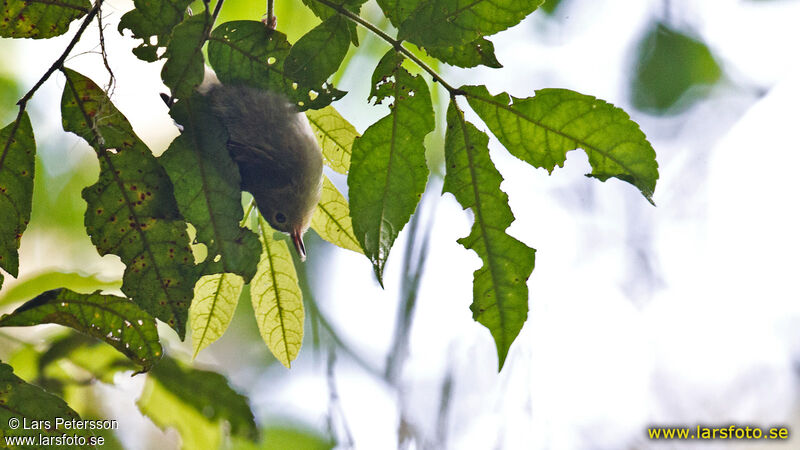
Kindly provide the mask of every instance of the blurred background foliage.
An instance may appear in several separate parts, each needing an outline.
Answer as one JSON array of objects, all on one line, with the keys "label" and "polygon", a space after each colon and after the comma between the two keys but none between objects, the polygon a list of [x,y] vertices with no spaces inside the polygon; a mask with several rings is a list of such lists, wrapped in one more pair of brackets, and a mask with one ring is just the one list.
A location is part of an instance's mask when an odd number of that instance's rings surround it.
[{"label": "blurred background foliage", "polygon": [[722,71],[708,47],[699,39],[671,28],[665,23],[657,22],[650,25],[638,45],[635,72],[631,82],[630,91],[634,106],[641,110],[657,114],[676,113],[686,109],[706,95],[711,87],[721,79]]}]

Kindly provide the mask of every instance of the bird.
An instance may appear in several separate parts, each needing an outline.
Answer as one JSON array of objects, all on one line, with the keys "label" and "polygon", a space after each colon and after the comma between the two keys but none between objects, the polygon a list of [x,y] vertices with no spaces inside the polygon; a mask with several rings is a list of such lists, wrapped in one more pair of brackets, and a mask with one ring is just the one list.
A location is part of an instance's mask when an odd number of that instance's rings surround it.
[{"label": "bird", "polygon": [[203,83],[197,87],[197,91],[208,99],[211,112],[225,127],[228,133],[227,150],[233,160],[237,165],[241,176],[241,189],[252,194],[258,210],[271,227],[279,231],[289,234],[301,261],[305,261],[306,253],[303,236],[309,226],[322,192],[323,162],[322,152],[306,116],[282,93],[244,85],[227,85],[220,82],[213,70],[207,67]]}]

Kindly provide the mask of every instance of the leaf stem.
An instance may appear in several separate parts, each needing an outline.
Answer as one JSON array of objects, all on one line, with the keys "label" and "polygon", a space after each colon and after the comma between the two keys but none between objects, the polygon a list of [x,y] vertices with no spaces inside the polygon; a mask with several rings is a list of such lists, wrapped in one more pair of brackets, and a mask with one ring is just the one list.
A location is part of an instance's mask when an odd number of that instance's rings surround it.
[{"label": "leaf stem", "polygon": [[433,69],[402,45],[403,41],[393,38],[370,22],[362,18],[358,15],[340,5],[335,4],[329,0],[314,0],[334,10],[341,15],[366,28],[390,44],[395,50],[414,62],[418,66],[423,70],[431,75],[434,81],[439,83],[453,96],[462,94],[461,90],[455,88],[448,83]]}]

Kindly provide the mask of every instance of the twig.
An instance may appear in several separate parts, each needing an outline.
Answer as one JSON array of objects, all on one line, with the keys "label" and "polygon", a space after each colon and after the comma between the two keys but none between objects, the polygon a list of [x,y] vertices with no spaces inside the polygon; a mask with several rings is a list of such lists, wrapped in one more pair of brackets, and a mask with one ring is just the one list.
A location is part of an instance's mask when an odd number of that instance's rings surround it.
[{"label": "twig", "polygon": [[64,62],[88,26],[100,10],[103,0],[97,0],[94,6],[90,11],[80,26],[76,34],[61,55],[37,82],[17,103],[19,110],[8,138],[0,154],[0,167],[2,166],[16,132],[18,129],[25,111],[28,102],[34,94],[55,71],[62,67]]},{"label": "twig", "polygon": [[408,240],[404,253],[403,268],[404,275],[401,291],[401,302],[398,307],[396,325],[391,349],[387,357],[384,377],[391,384],[395,384],[402,370],[403,364],[407,356],[410,335],[419,289],[421,278],[427,258],[431,231],[431,222],[427,224],[423,232],[422,242],[416,252],[414,244],[418,241],[417,236],[420,231],[420,220],[422,209],[420,205],[410,224]]},{"label": "twig", "polygon": [[338,393],[336,387],[334,369],[336,357],[334,348],[330,348],[327,365],[326,376],[328,384],[329,394],[329,410],[328,423],[329,431],[331,435],[335,434],[333,422],[334,411],[340,418],[344,435],[344,439],[343,448],[354,448],[354,441],[352,435],[345,419],[345,415],[340,403]]},{"label": "twig", "polygon": [[448,368],[441,386],[440,402],[436,427],[436,445],[440,448],[447,448],[448,421],[453,391],[453,385],[454,381],[452,363]]},{"label": "twig", "polygon": [[20,108],[20,112],[17,118],[21,117],[27,103],[41,86],[55,71],[62,67],[64,62],[73,48],[77,43],[88,26],[99,12],[104,0],[97,0],[94,6],[89,12],[80,26],[76,34],[61,55],[51,66],[41,78],[37,82],[17,103]]},{"label": "twig", "polygon": [[115,86],[115,76],[110,66],[108,61],[108,57],[105,46],[104,35],[104,26],[102,20],[102,14],[97,14],[97,18],[99,34],[99,40],[100,44],[102,61],[110,76],[108,84],[106,88],[106,94],[110,97],[112,97]]},{"label": "twig", "polygon": [[212,14],[211,19],[211,25],[212,27],[220,13],[224,0],[218,0],[215,6],[215,8]]},{"label": "twig", "polygon": [[267,9],[266,22],[273,30],[277,24],[276,18],[274,12],[274,0],[267,0]]},{"label": "twig", "polygon": [[414,62],[423,70],[431,75],[434,81],[438,82],[449,92],[451,96],[462,95],[462,91],[453,87],[442,78],[439,74],[410,51],[402,45],[402,41],[393,38],[376,26],[340,5],[335,4],[328,0],[314,0],[334,10],[338,13],[359,24],[366,28],[390,44],[395,50]]}]

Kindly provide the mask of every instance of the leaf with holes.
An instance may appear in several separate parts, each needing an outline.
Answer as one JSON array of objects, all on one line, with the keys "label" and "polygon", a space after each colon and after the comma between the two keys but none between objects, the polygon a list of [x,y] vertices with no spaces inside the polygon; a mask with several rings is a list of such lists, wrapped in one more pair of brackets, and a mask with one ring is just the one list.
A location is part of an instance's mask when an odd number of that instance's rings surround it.
[{"label": "leaf with holes", "polygon": [[339,15],[335,15],[323,21],[323,22],[300,38],[292,47],[284,63],[285,75],[301,84],[311,86],[321,84],[327,80],[330,75],[337,71],[349,49],[350,35],[347,26],[348,20]]},{"label": "leaf with holes", "polygon": [[[34,428],[29,424],[47,421],[53,425],[54,418],[61,418],[68,422],[81,420],[80,416],[68,406],[65,401],[37,386],[27,383],[15,375],[11,366],[0,362],[0,422],[3,426],[0,430],[0,438],[8,439],[15,436],[27,436],[34,442],[43,442],[42,439],[52,439],[63,435],[65,431],[54,426],[40,428]],[[85,437],[90,434],[85,430],[70,430],[70,434],[74,434]],[[32,445],[26,446],[22,445],[16,446],[12,445],[8,448],[34,449],[38,447]],[[20,425],[27,422],[28,426],[10,426],[15,422]],[[75,446],[70,448],[94,448],[87,445],[83,446]],[[3,441],[4,447],[8,441]]]},{"label": "leaf with holes", "polygon": [[284,34],[270,29],[259,21],[232,21],[219,25],[211,34],[208,47],[209,61],[221,82],[227,84],[243,84],[259,88],[283,93],[299,106],[300,110],[321,108],[342,97],[345,93],[334,88],[328,84],[304,85],[289,77],[285,70],[284,63],[289,54],[291,47]]},{"label": "leaf with holes", "polygon": [[436,58],[445,63],[459,67],[469,68],[483,65],[493,68],[501,68],[502,66],[496,58],[493,43],[482,37],[471,42],[464,44],[440,47],[426,47],[425,50],[431,56]]},{"label": "leaf with holes", "polygon": [[210,24],[210,18],[208,14],[201,14],[187,19],[175,27],[164,56],[167,60],[164,65],[161,72],[162,79],[165,85],[170,88],[173,98],[188,98],[193,92],[195,87],[203,81],[204,73],[204,60],[202,49],[205,42],[206,31]]},{"label": "leaf with holes", "polygon": [[18,276],[18,268],[19,258],[18,251],[22,235],[27,227],[31,213],[36,146],[32,128],[27,113],[23,113],[19,119],[0,130],[0,189],[0,214],[3,218],[0,222],[0,267],[14,277]]},{"label": "leaf with holes", "polygon": [[[140,409],[158,425],[163,428],[180,423],[184,418],[177,411],[191,412],[195,417],[202,418],[205,423],[215,425],[222,421],[230,423],[230,434],[255,441],[259,435],[253,414],[246,397],[234,390],[223,375],[214,372],[200,370],[188,367],[167,356],[151,370],[149,382],[154,382],[163,387],[164,402],[152,398],[152,384],[148,385],[137,403]],[[218,448],[205,444],[200,446],[187,446],[187,448]],[[205,435],[208,430],[195,430],[201,435]],[[184,439],[190,436],[181,433]]]},{"label": "leaf with holes", "polygon": [[197,231],[196,240],[207,246],[208,255],[201,265],[203,274],[228,272],[240,274],[248,283],[255,273],[261,249],[257,236],[251,231],[238,225],[244,214],[241,204],[240,173],[239,169],[229,156],[226,145],[228,138],[226,129],[211,112],[205,98],[198,94],[175,103],[170,112],[174,120],[183,126],[183,131],[159,159],[174,185],[177,204],[184,218],[194,226]]},{"label": "leaf with holes", "polygon": [[189,316],[192,333],[193,357],[194,359],[201,350],[217,340],[222,336],[230,324],[243,288],[244,280],[238,275],[227,273],[202,276],[195,286],[194,297],[189,312]]},{"label": "leaf with holes", "polygon": [[13,312],[0,318],[0,327],[17,326],[30,326],[48,323],[64,325],[108,343],[131,360],[142,367],[142,371],[147,371],[163,356],[154,319],[148,314],[127,298],[109,295],[102,295],[97,291],[91,294],[81,294],[65,289],[56,289],[42,294],[24,304]]},{"label": "leaf with holes", "polygon": [[535,96],[523,99],[511,97],[504,92],[493,97],[484,86],[462,86],[462,90],[472,107],[499,140],[513,155],[534,166],[544,168],[550,172],[557,166],[563,167],[567,151],[580,148],[586,152],[593,170],[588,176],[604,181],[612,177],[628,182],[638,188],[648,201],[652,202],[652,197],[658,177],[658,165],[655,158],[655,152],[638,125],[621,109],[596,98],[563,89],[545,89],[537,91]]},{"label": "leaf with holes", "polygon": [[338,173],[347,174],[349,170],[353,144],[355,140],[359,135],[356,129],[330,105],[322,109],[306,111],[306,115],[320,145],[326,165]]},{"label": "leaf with holes", "polygon": [[134,0],[134,9],[126,13],[121,17],[118,30],[121,34],[126,29],[130,29],[135,39],[142,39],[143,43],[133,49],[133,53],[140,59],[153,62],[159,58],[157,52],[159,48],[167,46],[172,29],[183,20],[191,0]]},{"label": "leaf with holes", "polygon": [[4,0],[0,6],[0,37],[41,39],[59,36],[67,31],[71,22],[86,15],[90,10],[92,5],[89,0],[62,0],[58,1],[38,0]]},{"label": "leaf with holes", "polygon": [[542,1],[496,0],[432,0],[419,3],[417,9],[399,26],[398,39],[407,40],[424,47],[439,47],[456,46],[474,41],[479,38],[497,33],[517,24],[536,9]]},{"label": "leaf with holes", "polygon": [[391,49],[382,59],[373,74],[372,80],[373,86],[371,95],[380,103],[391,96],[390,113],[368,128],[363,135],[355,141],[348,180],[351,213],[355,233],[367,257],[372,261],[378,280],[382,283],[383,269],[394,241],[413,213],[425,188],[429,172],[425,159],[424,137],[434,129],[433,110],[431,99],[426,83],[421,76],[413,76],[400,66],[404,58]]},{"label": "leaf with holes", "polygon": [[91,80],[72,70],[65,69],[66,81],[61,103],[64,130],[75,133],[87,140],[95,150],[100,162],[100,174],[97,182],[83,190],[83,197],[87,204],[85,219],[86,230],[101,255],[110,254],[118,255],[126,266],[123,278],[122,291],[147,312],[169,324],[183,338],[194,285],[199,276],[194,265],[185,223],[180,216],[169,177],[145,144],[136,135],[127,120],[111,103],[103,91]]},{"label": "leaf with holes", "polygon": [[259,232],[264,250],[256,275],[251,283],[251,301],[260,333],[271,352],[287,369],[297,356],[302,345],[304,320],[305,315],[302,299],[302,293],[299,287],[296,273],[288,247],[285,241],[273,238],[274,231],[259,215]]},{"label": "leaf with holes", "polygon": [[466,120],[452,100],[447,115],[447,128],[445,142],[446,173],[443,190],[452,193],[463,207],[471,209],[474,215],[474,222],[470,235],[457,241],[468,249],[474,250],[481,258],[483,266],[474,272],[472,313],[473,318],[488,328],[494,338],[498,352],[499,368],[503,366],[511,344],[519,333],[527,317],[528,307],[528,291],[526,283],[534,267],[535,251],[504,232],[514,220],[507,196],[500,188],[502,178],[489,157],[488,136]]},{"label": "leaf with holes", "polygon": [[311,223],[311,227],[324,239],[342,248],[347,249],[364,254],[353,231],[349,205],[346,199],[326,176],[324,176],[321,197]]}]

